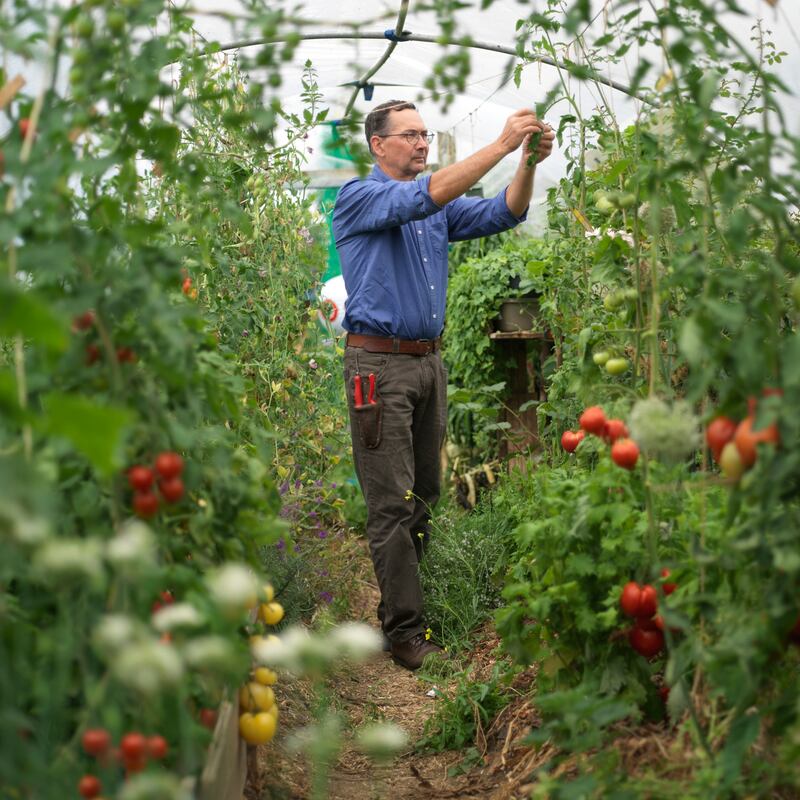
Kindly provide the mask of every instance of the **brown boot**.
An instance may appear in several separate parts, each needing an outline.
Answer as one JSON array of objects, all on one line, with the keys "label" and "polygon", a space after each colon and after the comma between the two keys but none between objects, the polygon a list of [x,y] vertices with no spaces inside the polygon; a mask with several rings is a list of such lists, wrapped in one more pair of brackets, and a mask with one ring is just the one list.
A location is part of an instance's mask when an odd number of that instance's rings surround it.
[{"label": "brown boot", "polygon": [[426,656],[436,653],[445,655],[445,651],[431,641],[426,639],[424,633],[420,633],[405,642],[391,642],[391,654],[395,661],[401,665],[411,670],[416,670],[421,666]]}]

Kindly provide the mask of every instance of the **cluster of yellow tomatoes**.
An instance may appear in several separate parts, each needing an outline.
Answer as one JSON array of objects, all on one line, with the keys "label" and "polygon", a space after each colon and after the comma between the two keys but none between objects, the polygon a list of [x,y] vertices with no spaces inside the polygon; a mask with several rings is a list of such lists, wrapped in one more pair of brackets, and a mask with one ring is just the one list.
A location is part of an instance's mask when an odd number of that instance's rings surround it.
[{"label": "cluster of yellow tomatoes", "polygon": [[[276,672],[266,667],[260,666],[253,669],[249,681],[239,689],[240,714],[239,721],[239,731],[242,738],[249,745],[267,744],[274,737],[277,727],[279,712],[273,687],[279,678]],[[274,600],[274,591],[272,586],[268,584],[264,586],[264,601],[259,605],[258,615],[260,620],[270,626],[277,625],[284,617],[284,608]]]}]

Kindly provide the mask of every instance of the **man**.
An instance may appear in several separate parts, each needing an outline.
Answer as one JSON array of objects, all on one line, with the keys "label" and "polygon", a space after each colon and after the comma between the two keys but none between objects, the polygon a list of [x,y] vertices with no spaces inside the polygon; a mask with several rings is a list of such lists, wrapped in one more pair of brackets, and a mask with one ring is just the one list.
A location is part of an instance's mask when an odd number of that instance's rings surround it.
[{"label": "man", "polygon": [[[347,182],[338,193],[333,219],[333,231],[348,295],[343,325],[347,334],[344,367],[355,467],[367,507],[367,536],[381,595],[378,616],[394,660],[411,670],[420,667],[425,656],[442,650],[426,638],[418,566],[423,553],[430,513],[440,496],[440,450],[446,432],[446,374],[439,351],[445,308],[448,242],[481,237],[510,229],[525,219],[532,193],[535,165],[528,166],[530,136],[539,135],[532,162],[542,161],[552,151],[554,132],[529,109],[512,113],[498,139],[465,159],[418,180],[425,167],[432,138],[414,104],[394,100],[376,107],[366,118],[365,134],[376,165],[367,179]],[[521,148],[521,161],[509,186],[492,199],[464,198],[463,194],[509,153]]]}]

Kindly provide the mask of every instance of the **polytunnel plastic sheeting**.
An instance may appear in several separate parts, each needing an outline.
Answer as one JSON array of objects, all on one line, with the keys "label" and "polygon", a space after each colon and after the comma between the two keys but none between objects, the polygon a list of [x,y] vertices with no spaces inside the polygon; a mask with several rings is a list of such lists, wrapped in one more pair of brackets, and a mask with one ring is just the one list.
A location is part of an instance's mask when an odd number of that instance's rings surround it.
[{"label": "polytunnel plastic sheeting", "polygon": [[[557,68],[539,63],[528,64],[523,71],[519,88],[508,76],[509,55],[470,48],[471,72],[464,91],[445,109],[431,98],[423,83],[444,51],[441,45],[409,41],[399,43],[385,65],[369,80],[376,84],[370,101],[360,91],[354,107],[364,115],[381,102],[392,99],[414,99],[429,130],[450,132],[456,137],[456,158],[462,158],[497,138],[508,115],[518,108],[535,106],[559,80]],[[296,111],[302,107],[299,95],[303,64],[308,58],[316,70],[323,101],[333,119],[342,116],[353,90],[345,83],[359,79],[383,55],[389,40],[359,40],[346,37],[353,24],[365,33],[394,28],[401,1],[380,4],[366,0],[309,0],[298,3],[273,3],[308,21],[304,32],[342,32],[342,39],[304,40],[296,50],[293,62],[283,65],[281,95],[286,107]],[[739,0],[744,15],[724,14],[724,22],[742,42],[749,43],[751,27],[761,18],[778,50],[786,53],[782,63],[771,66],[792,90],[800,70],[800,5],[794,0]],[[455,38],[468,34],[472,39],[514,49],[518,20],[545,3],[495,2],[485,11],[477,0],[456,12]],[[583,115],[591,115],[604,99],[612,109],[621,127],[631,123],[641,105],[623,92],[563,76]],[[196,16],[197,29],[206,39],[224,44],[258,37],[258,33],[198,12]],[[607,32],[608,21],[632,8],[632,4],[592,1],[592,21],[584,35],[589,44]],[[660,50],[632,47],[622,63],[614,66],[605,76],[627,86],[640,58],[661,64]],[[565,174],[566,160],[557,147],[552,156],[538,167],[535,200],[543,198],[545,190]],[[438,36],[441,31],[435,14],[411,2],[403,28],[415,34]],[[517,164],[517,154],[508,157],[483,180],[486,195],[498,191],[507,181]],[[311,172],[328,168],[318,135],[309,139],[308,167]],[[791,129],[800,133],[800,103],[796,96],[784,96],[782,106]],[[564,100],[548,111],[547,120],[556,127],[562,114],[572,113]],[[196,9],[215,9],[214,0],[196,0]],[[438,151],[434,140],[430,162],[438,162]],[[569,56],[578,61],[579,56],[573,48]],[[229,4],[226,11],[233,11],[236,4]]]}]

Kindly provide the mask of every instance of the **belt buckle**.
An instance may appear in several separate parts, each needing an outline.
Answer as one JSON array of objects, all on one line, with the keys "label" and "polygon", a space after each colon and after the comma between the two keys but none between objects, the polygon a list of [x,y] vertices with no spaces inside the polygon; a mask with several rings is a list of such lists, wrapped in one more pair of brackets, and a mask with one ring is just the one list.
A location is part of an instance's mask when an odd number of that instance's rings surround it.
[{"label": "belt buckle", "polygon": [[432,340],[426,338],[424,339],[420,339],[416,341],[420,344],[423,344],[425,347],[425,354],[432,352]]}]

